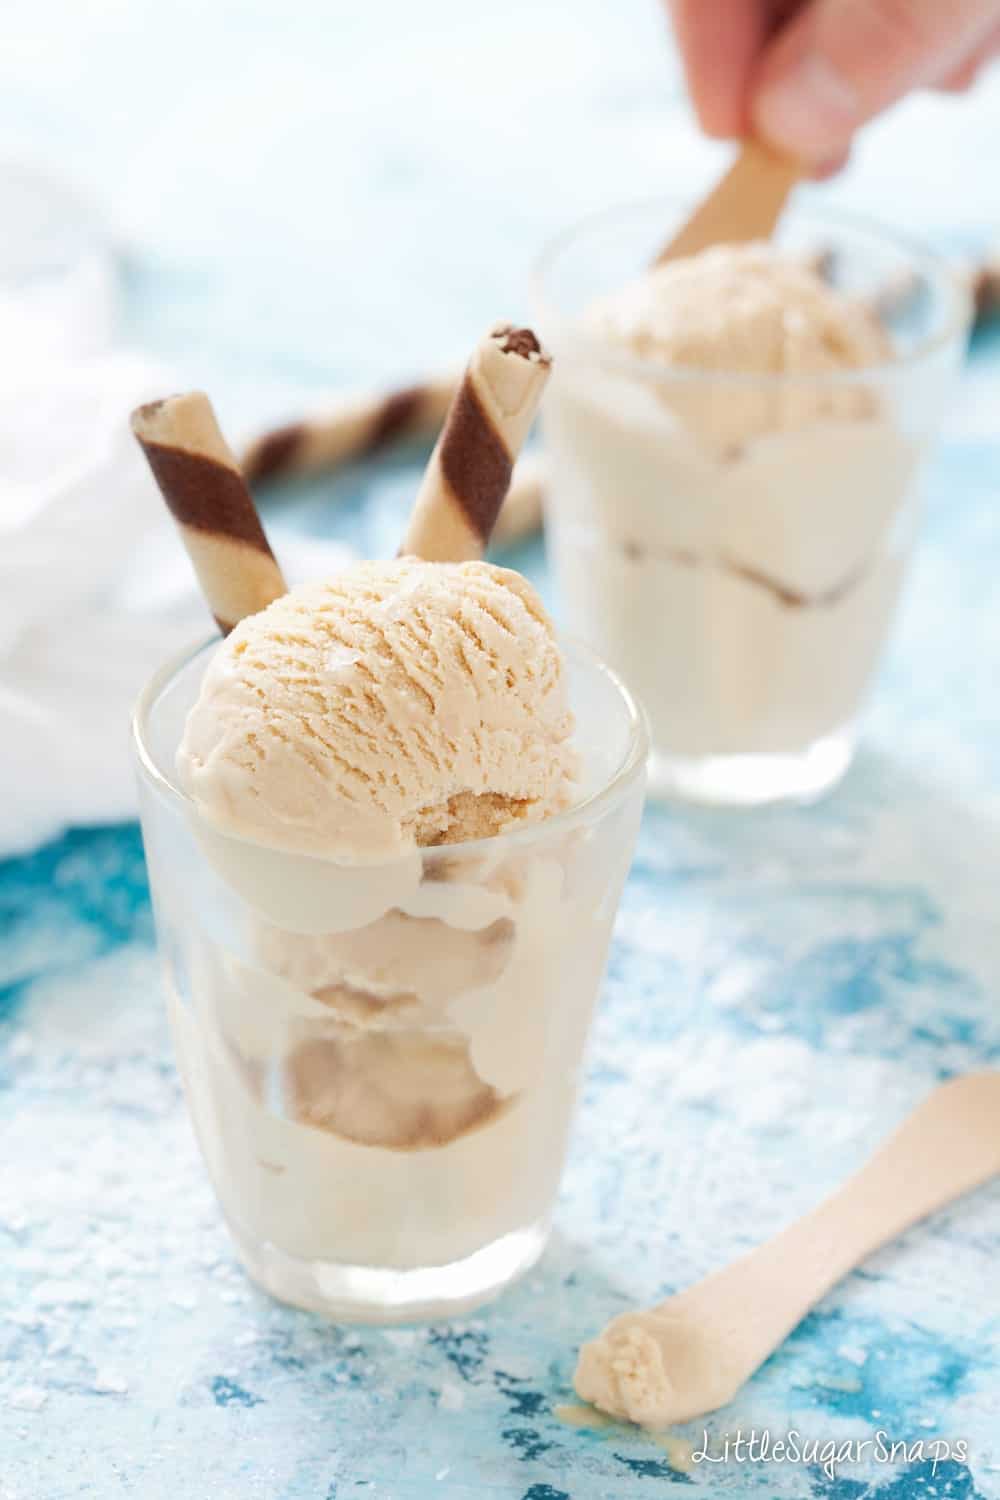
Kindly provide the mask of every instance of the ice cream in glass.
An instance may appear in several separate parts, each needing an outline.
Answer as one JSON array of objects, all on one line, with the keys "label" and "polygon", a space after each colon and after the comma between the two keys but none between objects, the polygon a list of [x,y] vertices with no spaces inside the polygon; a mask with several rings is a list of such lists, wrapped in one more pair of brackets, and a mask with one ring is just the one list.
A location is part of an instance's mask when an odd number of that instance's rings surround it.
[{"label": "ice cream in glass", "polygon": [[365,562],[287,592],[267,573],[264,608],[239,613],[211,592],[213,569],[226,545],[247,547],[245,523],[226,534],[224,506],[201,505],[212,472],[178,487],[176,465],[227,464],[225,449],[168,405],[137,416],[137,432],[195,557],[215,614],[233,628],[162,672],[146,691],[135,720],[143,825],[178,1059],[201,1149],[239,1253],[254,1279],[280,1298],[341,1318],[386,1321],[468,1308],[499,1290],[541,1254],[562,1169],[587,1030],[641,808],[646,748],[641,717],[624,686],[585,650],[562,646],[533,588],[519,575],[480,560],[549,364],[533,335],[503,325],[478,346],[429,465],[400,558]]},{"label": "ice cream in glass", "polygon": [[[965,292],[935,259],[866,227],[790,213],[777,243],[717,246],[685,259],[650,265],[650,252],[662,237],[669,207],[657,202],[597,218],[555,244],[539,276],[539,306],[559,358],[544,414],[550,462],[549,535],[561,602],[570,627],[624,674],[649,712],[653,742],[651,784],[661,791],[705,801],[740,804],[816,796],[838,781],[853,757],[858,721],[893,615],[918,519],[917,476],[962,351],[967,315]],[[876,314],[874,292],[905,267],[913,288],[903,315],[890,327]]]}]

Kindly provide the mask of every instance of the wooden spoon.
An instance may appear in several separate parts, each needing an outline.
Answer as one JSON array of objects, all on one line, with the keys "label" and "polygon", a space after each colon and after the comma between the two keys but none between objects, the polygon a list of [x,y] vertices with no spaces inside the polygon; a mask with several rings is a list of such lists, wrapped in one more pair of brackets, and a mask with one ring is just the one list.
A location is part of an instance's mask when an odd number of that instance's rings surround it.
[{"label": "wooden spoon", "polygon": [[802,176],[803,168],[789,159],[781,157],[756,142],[746,141],[734,165],[673,238],[654,259],[656,264],[696,254],[714,245],[743,243],[770,238],[790,192]]},{"label": "wooden spoon", "polygon": [[826,1292],[869,1255],[921,1219],[1000,1172],[1000,1070],[956,1078],[936,1088],[858,1173],[805,1217],[727,1267],[652,1309],[616,1317],[599,1337],[582,1348],[574,1378],[578,1395],[613,1415],[655,1428],[687,1421],[726,1404]]}]

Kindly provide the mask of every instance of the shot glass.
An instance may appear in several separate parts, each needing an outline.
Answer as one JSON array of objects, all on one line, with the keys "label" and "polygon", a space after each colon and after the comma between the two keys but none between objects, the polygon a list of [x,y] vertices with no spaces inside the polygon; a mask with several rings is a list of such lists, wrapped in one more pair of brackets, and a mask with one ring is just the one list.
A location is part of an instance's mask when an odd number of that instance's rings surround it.
[{"label": "shot glass", "polygon": [[552,476],[546,529],[566,626],[620,671],[646,708],[652,730],[651,791],[698,801],[737,805],[816,797],[836,783],[852,760],[861,710],[886,640],[919,519],[919,473],[963,354],[969,319],[969,297],[949,267],[905,238],[849,217],[795,208],[787,213],[778,239],[789,254],[821,254],[833,282],[848,294],[880,303],[894,343],[894,359],[877,367],[818,375],[751,375],[630,358],[588,329],[585,312],[595,301],[640,276],[683,213],[679,204],[656,200],[602,214],[565,233],[544,253],[535,278],[536,316],[556,357],[543,420]]},{"label": "shot glass", "polygon": [[423,849],[387,864],[349,866],[263,847],[213,830],[175,783],[173,757],[215,641],[161,670],[143,693],[133,723],[144,839],[176,1055],[200,1148],[239,1255],[253,1280],[279,1299],[347,1321],[389,1322],[455,1313],[487,1300],[536,1261],[544,1246],[566,1150],[587,1033],[641,813],[648,746],[643,717],[623,684],[582,647],[567,651],[570,691],[583,763],[579,800],[547,821],[481,841]]}]

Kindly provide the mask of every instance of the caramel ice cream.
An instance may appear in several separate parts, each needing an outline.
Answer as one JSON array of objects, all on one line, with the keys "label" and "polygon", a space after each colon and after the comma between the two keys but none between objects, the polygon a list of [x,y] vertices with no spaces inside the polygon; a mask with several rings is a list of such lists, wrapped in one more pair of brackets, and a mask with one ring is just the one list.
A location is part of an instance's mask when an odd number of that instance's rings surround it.
[{"label": "caramel ice cream", "polygon": [[392,563],[362,563],[326,582],[300,586],[238,625],[215,655],[178,752],[179,778],[209,822],[221,830],[276,848],[358,862],[390,858],[414,847],[479,838],[544,817],[568,801],[575,763],[561,658],[551,626],[533,590],[518,574],[480,562],[432,564],[408,557]]},{"label": "caramel ice cream", "polygon": [[[646,749],[641,718],[624,687],[601,664],[574,648],[565,659],[537,596],[521,576],[480,562],[552,363],[532,332],[503,322],[479,340],[451,402],[410,519],[401,559],[349,567],[331,579],[286,592],[249,493],[202,395],[169,397],[133,414],[133,426],[193,558],[224,639],[153,678],[134,719],[143,829],[180,1069],[199,1143],[239,1252],[253,1279],[280,1298],[339,1318],[387,1321],[454,1312],[491,1297],[542,1253],[565,1151],[585,1039],[641,809]],[[263,558],[269,587],[254,586]],[[579,754],[571,741],[582,714]]]},{"label": "caramel ice cream", "polygon": [[[912,529],[911,482],[921,448],[893,411],[891,378],[893,351],[886,332],[871,311],[823,281],[816,271],[767,244],[719,248],[659,267],[593,305],[569,332],[547,405],[547,438],[554,457],[550,523],[554,563],[570,626],[621,670],[646,705],[654,732],[654,778],[667,787],[715,796],[703,768],[755,764],[751,759],[818,755],[827,769],[846,765],[853,725],[895,602]],[[734,800],[773,783],[750,769]]]},{"label": "caramel ice cream", "polygon": [[244,911],[242,930],[193,954],[174,988],[172,1016],[196,1126],[227,1218],[254,1277],[292,1301],[326,1305],[311,1268],[319,1263],[400,1273],[460,1263],[502,1241],[515,1269],[537,1256],[563,1160],[582,1048],[639,807],[637,799],[605,825],[544,829],[581,795],[564,659],[542,605],[523,577],[483,563],[441,564],[407,559],[360,564],[325,582],[298,588],[237,626],[211,657],[176,756],[201,849]]},{"label": "caramel ice cream", "polygon": [[[814,378],[868,368],[891,360],[893,347],[883,326],[862,303],[843,296],[803,261],[780,255],[769,245],[720,246],[690,259],[665,263],[593,307],[587,326],[603,341],[641,360],[650,360],[692,377],[663,387],[660,396],[704,448],[726,457],[765,434],[797,429],[825,419],[853,419],[872,416],[876,404],[871,392],[854,384],[828,384]],[[769,387],[750,380],[731,387],[725,381],[732,376],[787,377]]]}]

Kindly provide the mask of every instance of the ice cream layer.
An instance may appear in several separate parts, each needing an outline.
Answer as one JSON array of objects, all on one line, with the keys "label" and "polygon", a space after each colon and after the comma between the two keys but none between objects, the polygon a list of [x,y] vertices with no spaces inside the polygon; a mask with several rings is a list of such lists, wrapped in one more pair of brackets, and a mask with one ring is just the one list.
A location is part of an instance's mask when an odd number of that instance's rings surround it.
[{"label": "ice cream layer", "polygon": [[[300,1259],[407,1269],[449,1264],[546,1217],[562,1166],[582,1050],[639,809],[638,800],[599,829],[544,835],[538,850],[481,853],[468,862],[439,849],[422,854],[408,895],[391,887],[384,898],[392,905],[365,929],[323,937],[261,929],[247,962],[205,941],[168,969],[172,1018],[198,1135],[227,1216],[245,1242],[266,1243]],[[185,898],[182,891],[161,892],[160,917]]]},{"label": "ice cream layer", "polygon": [[484,563],[438,564],[408,559],[360,563],[328,581],[301,586],[241,623],[220,646],[206,674],[178,752],[178,775],[206,819],[218,829],[273,848],[352,861],[389,859],[414,847],[479,838],[545,817],[570,801],[576,760],[561,656],[549,621],[532,587],[519,574]]},{"label": "ice cream layer", "polygon": [[[597,304],[588,316],[588,329],[637,358],[667,365],[689,376],[665,383],[658,393],[705,443],[725,451],[764,433],[799,427],[823,417],[850,418],[872,412],[872,393],[856,385],[810,379],[874,366],[892,359],[892,347],[883,327],[869,309],[835,289],[808,266],[763,244],[718,247],[698,256],[664,264]],[[784,377],[770,386],[730,377]]]}]

